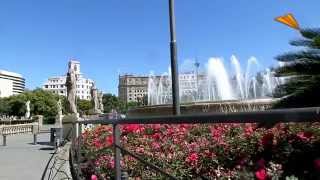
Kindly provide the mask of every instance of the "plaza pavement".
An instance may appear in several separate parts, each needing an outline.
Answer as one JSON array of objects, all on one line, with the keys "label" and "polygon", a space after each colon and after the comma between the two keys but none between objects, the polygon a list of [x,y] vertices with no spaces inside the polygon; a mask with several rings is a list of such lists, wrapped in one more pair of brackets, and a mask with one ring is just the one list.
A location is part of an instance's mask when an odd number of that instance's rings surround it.
[{"label": "plaza pavement", "polygon": [[40,179],[48,161],[53,152],[53,148],[49,144],[50,139],[50,135],[48,130],[51,126],[44,126],[44,128],[38,136],[38,144],[33,146],[33,136],[31,133],[27,134],[22,134],[7,136],[7,146],[2,146],[2,135],[0,138],[0,180],[38,180]]}]

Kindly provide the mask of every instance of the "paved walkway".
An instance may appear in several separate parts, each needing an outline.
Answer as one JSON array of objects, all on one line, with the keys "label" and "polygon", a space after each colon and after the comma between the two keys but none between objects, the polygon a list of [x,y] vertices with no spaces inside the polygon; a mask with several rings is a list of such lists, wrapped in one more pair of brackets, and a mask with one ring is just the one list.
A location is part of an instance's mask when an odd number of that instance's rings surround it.
[{"label": "paved walkway", "polygon": [[[22,134],[10,136],[7,136],[7,146],[2,146],[2,137],[0,137],[0,180],[24,180],[22,179],[31,180],[37,180],[41,179],[42,174],[51,155],[52,155],[53,149],[48,143],[50,139],[50,134],[46,132],[38,135],[38,145],[32,145],[33,139],[33,134]],[[50,127],[45,127],[46,130]]]}]

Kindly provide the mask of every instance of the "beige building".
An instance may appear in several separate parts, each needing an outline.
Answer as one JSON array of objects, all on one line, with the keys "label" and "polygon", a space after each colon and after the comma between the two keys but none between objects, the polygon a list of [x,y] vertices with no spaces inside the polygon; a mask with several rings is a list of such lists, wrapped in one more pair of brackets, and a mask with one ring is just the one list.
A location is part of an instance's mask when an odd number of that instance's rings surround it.
[{"label": "beige building", "polygon": [[[78,61],[72,60],[69,62],[74,69],[76,73],[77,78],[76,87],[76,94],[79,99],[87,100],[91,100],[91,88],[94,83],[94,81],[88,78],[87,78],[81,73],[80,68],[80,62]],[[42,89],[47,90],[59,95],[66,96],[67,96],[67,89],[66,84],[65,86],[67,75],[52,77],[50,77],[44,84]]]},{"label": "beige building", "polygon": [[[167,103],[171,103],[172,96],[171,91],[171,80],[169,76],[153,76],[151,79],[151,84],[150,89],[154,85],[156,89],[160,87],[158,82],[162,81],[162,91],[155,91],[148,93],[149,78],[148,76],[128,75],[120,75],[119,78],[118,95],[120,100],[124,101],[125,103],[132,102],[139,102],[145,105],[149,104],[150,105]],[[200,73],[197,77],[194,73],[184,73],[179,75],[180,97],[182,102],[194,101],[196,100],[191,98],[200,98],[201,94],[200,92],[207,88],[202,86],[206,80],[206,76]],[[152,97],[148,97],[149,94]]]},{"label": "beige building", "polygon": [[119,82],[118,91],[119,99],[125,102],[125,103],[132,102],[139,102],[143,103],[143,100],[146,95],[147,97],[148,91],[148,76],[125,75],[120,75],[119,78]]}]

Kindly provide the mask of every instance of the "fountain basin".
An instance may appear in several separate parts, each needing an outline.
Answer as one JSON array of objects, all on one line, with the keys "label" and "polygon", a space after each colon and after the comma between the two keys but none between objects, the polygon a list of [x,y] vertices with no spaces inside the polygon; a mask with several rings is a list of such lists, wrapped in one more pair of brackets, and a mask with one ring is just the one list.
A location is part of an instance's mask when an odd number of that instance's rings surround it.
[{"label": "fountain basin", "polygon": [[[239,112],[258,111],[262,111],[271,108],[273,103],[278,99],[255,99],[242,101],[237,100],[219,101],[213,101],[193,102],[181,104],[181,114],[200,114],[218,112]],[[154,116],[167,115],[172,115],[172,105],[168,104],[162,105],[155,105],[139,107],[132,108],[128,110],[127,115],[129,117]]]}]

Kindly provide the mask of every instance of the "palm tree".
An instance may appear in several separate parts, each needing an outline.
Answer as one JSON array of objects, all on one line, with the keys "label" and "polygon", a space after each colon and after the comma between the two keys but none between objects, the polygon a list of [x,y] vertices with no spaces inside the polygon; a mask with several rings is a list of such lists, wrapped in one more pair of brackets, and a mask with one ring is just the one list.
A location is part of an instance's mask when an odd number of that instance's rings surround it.
[{"label": "palm tree", "polygon": [[283,63],[283,65],[275,70],[276,76],[285,78],[284,84],[277,86],[274,96],[277,97],[281,97],[281,100],[276,103],[274,107],[303,107],[320,106],[320,29],[304,29],[300,31],[302,38],[297,40],[291,41],[290,44],[294,46],[303,47],[302,50],[286,53],[282,55],[275,57],[278,61]]}]

